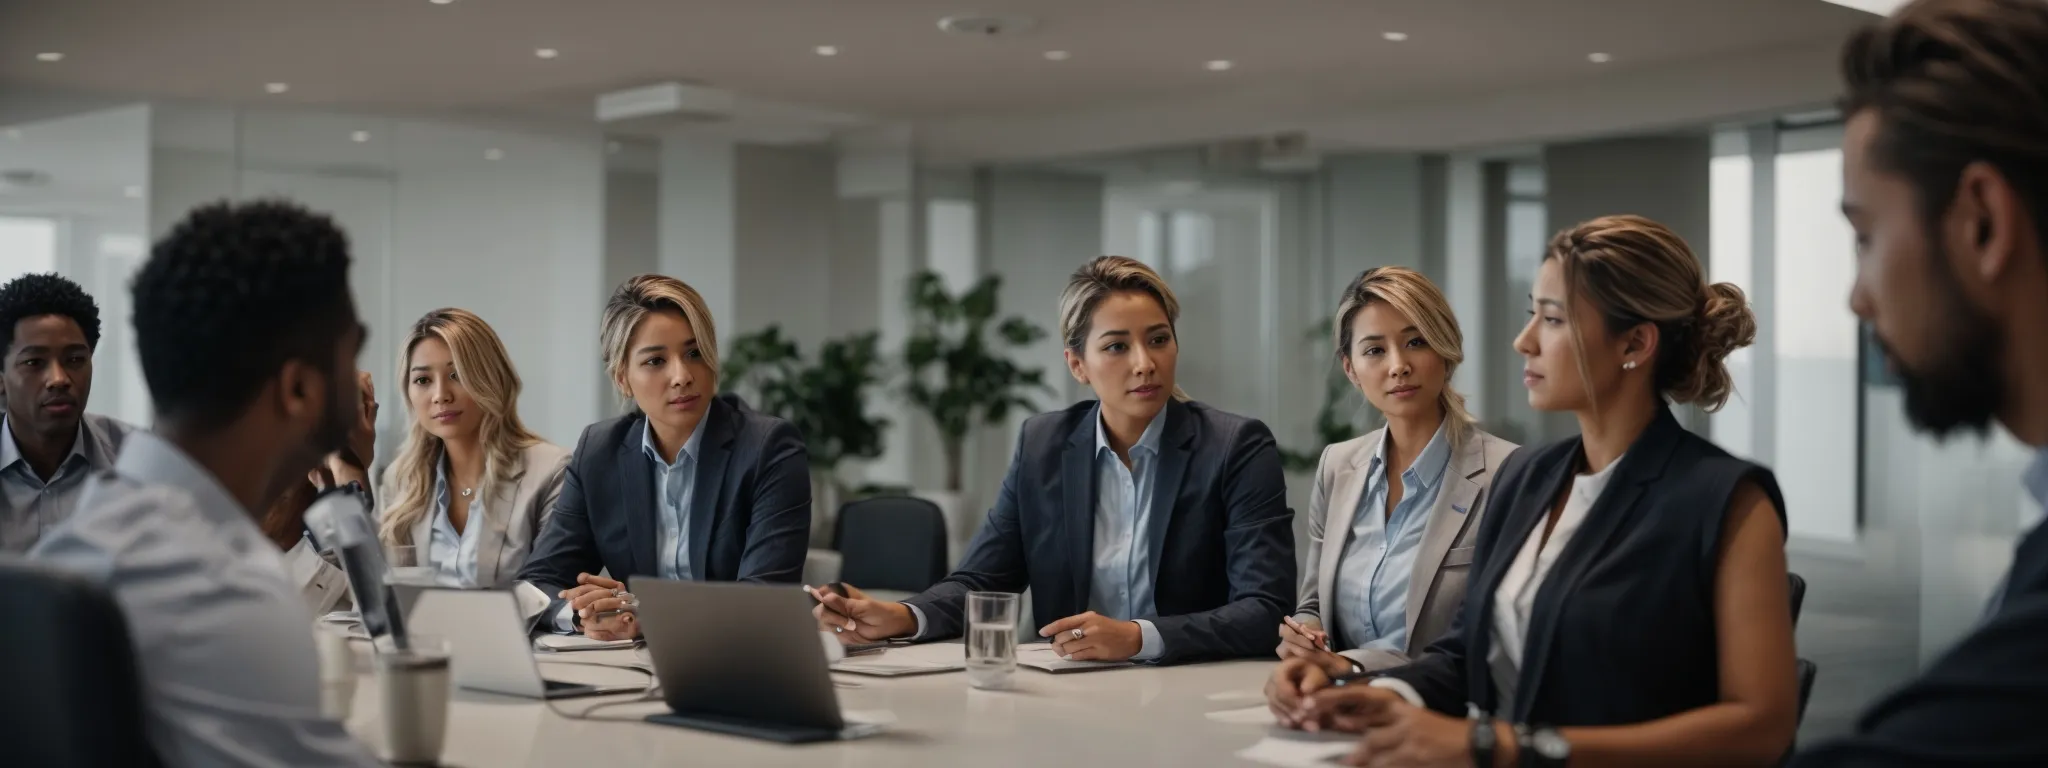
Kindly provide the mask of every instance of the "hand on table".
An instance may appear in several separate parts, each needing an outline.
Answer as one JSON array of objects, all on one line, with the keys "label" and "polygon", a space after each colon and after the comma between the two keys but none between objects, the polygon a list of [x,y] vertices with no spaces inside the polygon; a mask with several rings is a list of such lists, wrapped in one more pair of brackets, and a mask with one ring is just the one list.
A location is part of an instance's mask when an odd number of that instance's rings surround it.
[{"label": "hand on table", "polygon": [[638,638],[641,632],[636,614],[637,602],[630,594],[625,592],[622,582],[584,572],[578,576],[578,586],[560,592],[557,596],[565,600],[579,620],[582,633],[591,640],[608,641]]},{"label": "hand on table", "polygon": [[1305,725],[1299,718],[1302,705],[1310,695],[1331,686],[1334,677],[1312,659],[1295,657],[1282,660],[1266,684],[1265,691],[1269,708],[1281,726],[1300,730]]},{"label": "hand on table", "polygon": [[[1312,732],[1366,733],[1372,723],[1391,707],[1398,706],[1413,709],[1398,693],[1388,689],[1359,684],[1326,686],[1298,697],[1294,709],[1288,716],[1300,729]],[[1460,745],[1466,744],[1461,735]]]},{"label": "hand on table", "polygon": [[1354,666],[1352,660],[1329,650],[1328,636],[1319,626],[1297,622],[1291,618],[1283,618],[1283,622],[1278,631],[1281,642],[1275,652],[1282,660],[1299,658],[1312,662],[1332,678],[1352,673]]},{"label": "hand on table", "polygon": [[915,617],[907,606],[901,603],[875,600],[851,585],[842,585],[847,594],[843,597],[830,589],[805,587],[818,603],[812,610],[822,630],[830,630],[844,644],[876,642],[913,635],[918,629]]},{"label": "hand on table", "polygon": [[1059,620],[1040,629],[1039,635],[1048,639],[1056,652],[1066,659],[1080,661],[1127,661],[1142,650],[1143,638],[1142,628],[1135,622],[1110,619],[1091,611]]}]

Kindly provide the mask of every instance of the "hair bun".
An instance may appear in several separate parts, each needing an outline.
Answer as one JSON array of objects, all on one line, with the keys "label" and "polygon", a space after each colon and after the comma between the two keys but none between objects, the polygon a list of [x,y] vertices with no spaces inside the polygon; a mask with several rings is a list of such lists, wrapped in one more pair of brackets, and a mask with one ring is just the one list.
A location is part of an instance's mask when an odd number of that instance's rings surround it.
[{"label": "hair bun", "polygon": [[1726,368],[1725,360],[1733,351],[1753,344],[1757,331],[1756,320],[1743,290],[1734,284],[1724,282],[1707,285],[1694,330],[1690,353],[1674,362],[1690,365],[1666,391],[1675,401],[1697,404],[1709,412],[1718,411],[1733,391],[1732,377]]}]

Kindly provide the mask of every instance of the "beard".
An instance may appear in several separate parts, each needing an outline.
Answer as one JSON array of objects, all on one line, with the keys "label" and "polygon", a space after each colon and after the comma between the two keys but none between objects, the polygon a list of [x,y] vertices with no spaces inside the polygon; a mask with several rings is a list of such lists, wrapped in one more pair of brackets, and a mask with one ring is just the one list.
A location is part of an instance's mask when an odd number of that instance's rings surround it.
[{"label": "beard", "polygon": [[2005,384],[2001,362],[2005,335],[1994,319],[1966,299],[1957,278],[1949,271],[1945,251],[1937,245],[1930,260],[1934,267],[1930,282],[1938,297],[1936,312],[1928,320],[1940,330],[1931,336],[1940,340],[1933,360],[1925,364],[1908,364],[1879,337],[1877,341],[1896,369],[1904,390],[1905,410],[1909,423],[1941,440],[1964,428],[1984,437],[2004,401]]},{"label": "beard", "polygon": [[316,457],[324,457],[331,453],[346,449],[350,427],[357,419],[355,411],[355,398],[341,396],[342,386],[331,384],[327,387],[328,401],[323,411],[325,416],[311,436],[311,442],[308,447]]}]

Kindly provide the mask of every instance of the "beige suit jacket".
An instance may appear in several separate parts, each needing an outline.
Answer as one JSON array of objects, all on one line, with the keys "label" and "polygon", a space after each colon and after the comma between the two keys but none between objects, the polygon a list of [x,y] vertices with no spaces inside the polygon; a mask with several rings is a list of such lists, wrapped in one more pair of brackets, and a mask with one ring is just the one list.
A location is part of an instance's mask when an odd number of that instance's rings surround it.
[{"label": "beige suit jacket", "polygon": [[1311,542],[1302,574],[1301,597],[1295,618],[1301,622],[1330,629],[1341,653],[1370,671],[1405,664],[1451,627],[1462,601],[1493,474],[1518,446],[1474,428],[1454,451],[1444,475],[1446,483],[1429,512],[1406,604],[1407,647],[1400,654],[1381,650],[1345,649],[1346,640],[1334,637],[1334,621],[1323,621],[1322,596],[1334,594],[1339,567],[1366,484],[1372,458],[1381,445],[1385,429],[1326,447],[1321,457],[1308,511]]},{"label": "beige suit jacket", "polygon": [[[507,477],[502,478],[485,498],[482,538],[478,542],[476,576],[479,587],[505,587],[512,583],[553,511],[571,454],[567,449],[543,441],[522,451],[522,460]],[[434,524],[434,514],[422,516],[412,527],[411,540],[424,551]],[[386,468],[379,492],[384,493],[396,488],[391,466]]]}]

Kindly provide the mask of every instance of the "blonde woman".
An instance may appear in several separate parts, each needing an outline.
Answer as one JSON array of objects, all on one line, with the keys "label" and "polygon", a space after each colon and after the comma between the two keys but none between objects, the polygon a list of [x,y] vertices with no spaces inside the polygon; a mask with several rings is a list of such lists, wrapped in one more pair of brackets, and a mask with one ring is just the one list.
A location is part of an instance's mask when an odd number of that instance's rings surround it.
[{"label": "blonde woman", "polygon": [[623,591],[625,578],[641,575],[676,580],[794,583],[800,579],[807,551],[811,518],[810,478],[803,437],[789,422],[754,411],[734,394],[718,395],[717,328],[700,294],[682,281],[659,275],[642,275],[627,280],[612,295],[603,314],[601,340],[612,382],[633,407],[627,415],[593,424],[581,436],[554,515],[519,578],[555,598],[544,618],[557,630],[609,640],[640,636],[634,598]]},{"label": "blonde woman", "polygon": [[453,586],[494,587],[509,585],[525,561],[560,493],[570,453],[526,429],[516,410],[522,385],[501,339],[483,319],[465,309],[445,308],[429,312],[412,325],[399,362],[400,384],[411,418],[405,442],[380,483],[383,507],[379,534],[384,543],[414,545],[419,565],[432,568],[439,583]]},{"label": "blonde woman", "polygon": [[816,616],[848,643],[900,638],[932,640],[961,635],[964,598],[969,591],[1031,591],[1040,634],[1068,659],[1170,663],[1264,654],[1270,650],[1272,628],[1285,614],[1296,576],[1278,447],[1263,423],[1190,401],[1176,386],[1178,300],[1152,269],[1132,259],[1102,256],[1074,272],[1060,302],[1064,356],[1072,377],[1093,389],[1098,398],[1026,420],[999,498],[954,575],[903,603],[875,601],[849,586],[845,597],[819,588]]},{"label": "blonde woman", "polygon": [[1364,272],[1345,289],[1333,322],[1334,351],[1347,378],[1385,418],[1387,426],[1358,438],[1326,447],[1320,460],[1308,512],[1311,539],[1297,612],[1279,626],[1280,658],[1306,658],[1332,675],[1370,671],[1405,663],[1450,627],[1460,609],[1493,474],[1518,446],[1480,430],[1450,381],[1463,358],[1461,329],[1446,298],[1429,279],[1410,269],[1385,266]]}]

